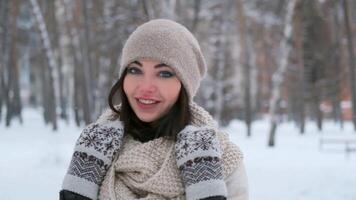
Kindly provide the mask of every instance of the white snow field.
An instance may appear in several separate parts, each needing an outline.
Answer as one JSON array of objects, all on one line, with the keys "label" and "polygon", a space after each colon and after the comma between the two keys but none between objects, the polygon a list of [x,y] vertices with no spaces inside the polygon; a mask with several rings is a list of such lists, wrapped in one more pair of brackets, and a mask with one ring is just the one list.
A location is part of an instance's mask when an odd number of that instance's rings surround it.
[{"label": "white snow field", "polygon": [[[353,130],[352,124],[348,122],[344,124],[344,129],[340,129],[339,125],[332,122],[325,122],[323,131],[319,132],[311,121],[307,124],[305,136],[301,136],[295,126],[291,123],[283,123],[278,127],[276,139],[276,148],[267,148],[267,136],[269,128],[268,120],[254,122],[251,139],[246,137],[245,126],[242,122],[235,120],[225,130],[230,133],[230,138],[244,151],[246,169],[248,174],[251,200],[356,200],[356,151],[348,154],[344,154],[343,145],[324,146],[323,150],[319,150],[319,138],[343,138],[356,139],[356,134]],[[0,200],[57,200],[62,180],[68,166],[75,142],[83,127],[78,128],[72,123],[67,124],[63,122],[59,123],[60,131],[52,132],[51,127],[44,125],[39,111],[26,109],[23,114],[25,124],[21,125],[16,121],[7,129],[2,121],[0,128]]]}]

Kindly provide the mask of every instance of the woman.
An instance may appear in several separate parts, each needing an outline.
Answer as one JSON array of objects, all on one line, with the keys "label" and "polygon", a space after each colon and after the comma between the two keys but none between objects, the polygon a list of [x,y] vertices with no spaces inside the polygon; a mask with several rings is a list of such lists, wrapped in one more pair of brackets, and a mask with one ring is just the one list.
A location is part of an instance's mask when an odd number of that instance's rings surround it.
[{"label": "woman", "polygon": [[[244,170],[241,152],[234,144],[230,142],[226,134],[219,131],[212,117],[202,108],[193,102],[193,98],[206,71],[206,64],[198,43],[194,36],[183,26],[173,21],[164,19],[156,19],[139,26],[130,36],[124,46],[121,61],[120,78],[111,90],[109,97],[109,103],[111,110],[106,112],[94,123],[85,128],[78,140],[68,172],[65,177],[60,195],[62,200],[77,199],[122,199],[126,200],[137,199],[231,199],[243,200],[248,199],[246,174]],[[122,100],[121,106],[114,106],[112,102],[117,93]]]}]

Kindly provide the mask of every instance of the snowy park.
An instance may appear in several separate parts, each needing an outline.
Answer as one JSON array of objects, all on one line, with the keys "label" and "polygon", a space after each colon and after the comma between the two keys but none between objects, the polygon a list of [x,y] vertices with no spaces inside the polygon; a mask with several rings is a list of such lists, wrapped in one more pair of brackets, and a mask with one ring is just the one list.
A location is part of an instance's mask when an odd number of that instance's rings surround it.
[{"label": "snowy park", "polygon": [[[195,132],[214,135],[220,127],[242,151],[247,175],[250,200],[356,200],[356,18],[356,0],[211,0],[207,1],[153,0],[114,0],[96,1],[88,0],[18,1],[0,0],[0,200],[58,200],[60,190],[69,195],[83,189],[83,195],[95,200],[103,179],[112,160],[107,150],[116,148],[121,145],[120,137],[127,134],[144,143],[168,135],[181,142],[178,137],[188,124],[213,126],[213,130]],[[80,144],[74,149],[75,144],[85,126],[95,121],[109,106],[119,114],[124,126],[119,125],[101,140],[109,141],[104,151]],[[212,142],[215,138],[201,135],[200,141],[209,141],[214,152],[187,159],[183,164],[202,161],[213,162],[215,166],[203,166],[197,184],[202,178],[222,183],[223,175],[220,162],[237,164],[239,152],[234,148],[229,160],[222,160],[218,141]],[[87,173],[88,167],[78,161],[72,169],[90,177],[72,176],[94,187],[89,189],[85,186],[68,181],[70,190],[62,185],[65,174],[75,174],[67,171],[74,151],[82,156],[79,160],[96,161],[93,174]],[[167,197],[188,196],[188,183],[173,186],[178,193]],[[138,189],[129,184],[122,184],[138,198],[152,191]],[[211,187],[222,193],[202,192],[205,197],[226,195],[224,183],[220,187]],[[236,193],[244,194],[245,180],[240,175],[233,177],[234,183],[241,182]],[[129,163],[130,172],[141,175],[139,170],[133,170],[131,165],[144,162],[148,155]],[[163,150],[156,154],[144,150],[152,155],[161,155],[177,152]],[[187,180],[173,173],[175,183]],[[118,173],[110,179],[123,180]],[[160,184],[146,184],[163,190]],[[161,178],[156,182],[169,187]],[[197,175],[195,167],[189,175]],[[159,197],[166,198],[162,193],[155,193]],[[154,144],[152,150],[160,150]],[[152,171],[151,175],[162,178]],[[125,196],[116,199],[131,199]],[[94,149],[96,153],[86,154]],[[171,159],[171,164],[178,161]]]},{"label": "snowy park", "polygon": [[[355,139],[356,135],[350,123],[345,123],[343,129],[332,122],[325,122],[324,132],[318,132],[312,121],[307,124],[305,136],[301,136],[293,123],[282,123],[277,130],[276,147],[272,148],[267,147],[267,132],[269,124],[267,120],[253,122],[253,129],[251,138],[246,138],[245,124],[239,121],[232,121],[225,131],[229,133],[232,140],[240,147],[244,154],[244,159],[249,180],[250,200],[352,200],[356,199],[356,152],[352,152],[347,155],[343,150],[344,146],[335,146],[319,148],[319,139],[324,138],[342,138]],[[52,132],[51,128],[43,125],[41,115],[37,111],[27,109],[24,113],[24,124],[14,123],[11,128],[0,127],[0,150],[1,154],[0,167],[0,200],[53,200],[58,199],[58,195],[64,175],[68,167],[75,141],[82,130],[70,123],[62,122],[58,125],[62,128],[56,132]]]}]

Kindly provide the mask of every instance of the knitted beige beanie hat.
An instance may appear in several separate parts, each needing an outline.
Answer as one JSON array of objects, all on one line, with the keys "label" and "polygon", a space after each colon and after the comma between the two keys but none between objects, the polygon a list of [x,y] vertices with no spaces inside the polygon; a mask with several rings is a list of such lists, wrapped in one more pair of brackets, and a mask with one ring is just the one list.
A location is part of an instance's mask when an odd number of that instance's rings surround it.
[{"label": "knitted beige beanie hat", "polygon": [[197,40],[187,28],[180,24],[171,20],[163,19],[155,19],[141,25],[130,35],[123,48],[122,52],[120,74],[119,72],[120,77],[127,66],[132,62],[145,58],[153,59],[161,62],[173,68],[188,94],[190,100],[192,100],[196,93],[201,81],[207,70],[206,63]]}]

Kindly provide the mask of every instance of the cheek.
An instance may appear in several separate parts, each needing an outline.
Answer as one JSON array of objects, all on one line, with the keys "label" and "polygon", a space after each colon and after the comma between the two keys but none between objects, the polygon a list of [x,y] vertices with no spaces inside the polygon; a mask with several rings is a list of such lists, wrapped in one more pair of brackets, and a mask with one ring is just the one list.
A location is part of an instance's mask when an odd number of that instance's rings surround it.
[{"label": "cheek", "polygon": [[164,85],[164,89],[161,91],[165,91],[165,98],[170,101],[170,104],[174,104],[178,97],[182,86],[181,87],[181,83],[178,81],[177,81],[167,84]]},{"label": "cheek", "polygon": [[129,79],[131,78],[125,77],[124,81],[123,82],[123,88],[125,94],[127,94],[125,95],[129,97],[129,94],[131,94],[133,90],[134,87],[131,80]]}]

